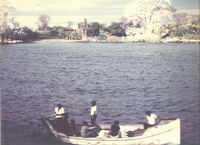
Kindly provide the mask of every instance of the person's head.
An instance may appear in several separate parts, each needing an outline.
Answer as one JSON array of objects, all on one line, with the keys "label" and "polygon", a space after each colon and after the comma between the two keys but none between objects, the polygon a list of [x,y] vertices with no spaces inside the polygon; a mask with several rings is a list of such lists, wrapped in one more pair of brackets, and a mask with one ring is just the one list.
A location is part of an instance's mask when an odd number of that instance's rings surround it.
[{"label": "person's head", "polygon": [[82,125],[85,126],[89,125],[88,124],[87,120],[86,122],[85,120]]},{"label": "person's head", "polygon": [[146,115],[151,116],[151,111],[147,111],[146,114]]},{"label": "person's head", "polygon": [[117,119],[114,123],[115,125],[119,125],[119,121]]},{"label": "person's head", "polygon": [[57,104],[57,107],[60,108],[63,106],[61,104]]},{"label": "person's head", "polygon": [[96,101],[92,101],[92,106],[95,106],[96,105]]}]

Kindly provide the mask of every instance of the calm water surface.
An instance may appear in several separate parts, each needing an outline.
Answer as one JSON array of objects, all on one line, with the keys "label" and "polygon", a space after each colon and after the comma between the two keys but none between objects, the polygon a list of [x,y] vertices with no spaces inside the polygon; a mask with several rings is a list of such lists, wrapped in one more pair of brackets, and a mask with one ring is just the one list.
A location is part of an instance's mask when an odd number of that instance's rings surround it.
[{"label": "calm water surface", "polygon": [[85,120],[89,121],[90,102],[96,99],[98,106],[98,123],[111,123],[115,120],[119,120],[121,124],[132,124],[144,122],[145,116],[145,112],[149,110],[164,118],[173,117],[177,117],[181,119],[181,136],[182,144],[200,144],[199,99],[199,49],[198,44],[159,44],[137,43],[62,43],[34,43],[30,44],[17,44],[3,46],[1,58],[1,101],[2,145],[62,145],[45,135],[39,118],[44,116],[54,114],[53,110],[57,103],[62,103],[66,111],[70,112],[70,118],[74,118],[78,122]]}]

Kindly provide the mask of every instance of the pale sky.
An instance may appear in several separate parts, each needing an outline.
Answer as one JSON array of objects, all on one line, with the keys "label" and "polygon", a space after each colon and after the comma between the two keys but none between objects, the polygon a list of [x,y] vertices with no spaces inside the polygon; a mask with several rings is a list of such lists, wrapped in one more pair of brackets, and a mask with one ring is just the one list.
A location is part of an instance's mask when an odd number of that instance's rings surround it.
[{"label": "pale sky", "polygon": [[[33,28],[37,28],[38,16],[42,14],[46,14],[50,16],[49,26],[54,26],[54,25],[58,26],[60,25],[65,26],[67,25],[67,21],[71,21],[73,23],[73,27],[77,28],[77,23],[81,22],[85,17],[90,23],[95,21],[106,24],[109,24],[114,21],[118,21],[124,14],[125,9],[129,4],[136,0],[9,0],[14,8],[15,7],[16,11],[14,12],[15,20],[19,22],[21,26],[27,26]],[[199,4],[198,0],[172,0],[172,5],[176,8],[180,10],[198,14]]]}]

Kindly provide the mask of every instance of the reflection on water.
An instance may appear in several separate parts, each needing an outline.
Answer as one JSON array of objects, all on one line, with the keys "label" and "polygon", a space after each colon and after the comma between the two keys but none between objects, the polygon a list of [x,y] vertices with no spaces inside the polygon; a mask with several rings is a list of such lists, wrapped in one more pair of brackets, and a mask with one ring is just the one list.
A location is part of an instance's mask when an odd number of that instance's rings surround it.
[{"label": "reflection on water", "polygon": [[49,137],[45,136],[39,118],[53,114],[53,110],[57,103],[62,103],[67,111],[70,113],[70,118],[74,118],[78,122],[85,120],[89,120],[89,110],[91,101],[96,99],[98,107],[98,123],[111,123],[115,120],[119,120],[121,124],[132,124],[144,121],[145,112],[149,110],[163,117],[179,117],[181,120],[182,143],[188,143],[199,144],[199,55],[198,44],[159,44],[137,43],[111,43],[107,44],[97,43],[33,43],[29,44],[6,45],[2,49],[1,63],[2,113],[2,143],[5,145],[38,145],[61,144],[53,141],[49,141]]}]

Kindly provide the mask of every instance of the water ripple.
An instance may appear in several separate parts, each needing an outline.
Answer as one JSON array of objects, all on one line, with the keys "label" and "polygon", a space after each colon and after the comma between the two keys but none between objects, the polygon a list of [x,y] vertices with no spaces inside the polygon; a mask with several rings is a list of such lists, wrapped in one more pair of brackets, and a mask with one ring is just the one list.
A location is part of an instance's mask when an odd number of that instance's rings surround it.
[{"label": "water ripple", "polygon": [[[2,93],[1,102],[2,106],[3,142],[8,145],[36,145],[34,144],[42,145],[50,143],[40,136],[41,124],[39,118],[53,114],[56,104],[62,103],[66,111],[70,113],[70,119],[74,118],[79,124],[84,120],[90,121],[90,104],[92,100],[96,100],[98,107],[98,114],[97,123],[111,123],[115,120],[119,120],[121,124],[141,123],[145,121],[145,111],[150,110],[162,117],[179,117],[181,120],[182,142],[199,144],[199,104],[199,52],[197,44],[150,44],[142,43],[106,44],[90,43],[86,44],[76,43],[33,43],[29,44],[7,45],[2,50],[1,69],[1,89]],[[51,145],[62,145],[59,143],[55,142]]]}]

